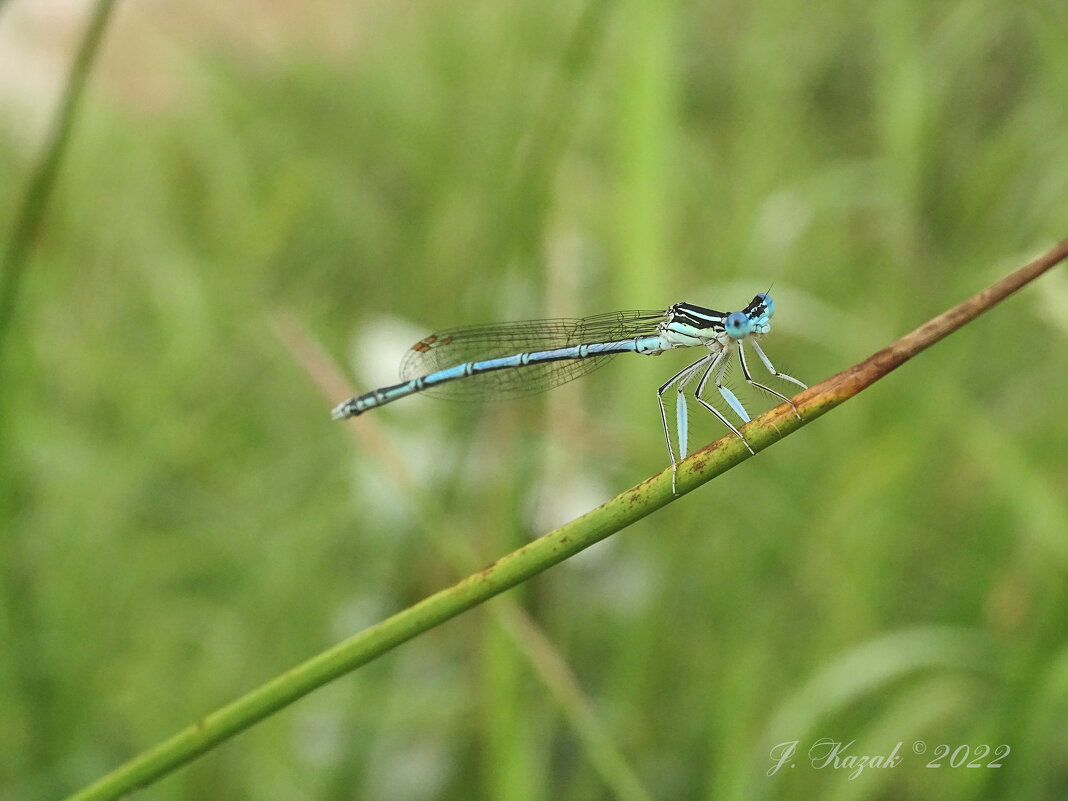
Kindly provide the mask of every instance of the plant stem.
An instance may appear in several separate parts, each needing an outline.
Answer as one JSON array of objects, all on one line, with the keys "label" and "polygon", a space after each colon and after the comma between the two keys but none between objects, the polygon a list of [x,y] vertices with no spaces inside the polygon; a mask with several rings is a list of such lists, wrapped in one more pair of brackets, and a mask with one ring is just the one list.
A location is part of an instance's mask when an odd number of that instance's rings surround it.
[{"label": "plant stem", "polygon": [[2,365],[5,341],[14,315],[18,296],[30,250],[40,230],[70,137],[77,108],[83,94],[89,71],[99,49],[115,0],[99,0],[93,10],[84,36],[71,68],[57,114],[38,163],[32,174],[3,258],[3,272],[0,276],[0,365]]},{"label": "plant stem", "polygon": [[[70,797],[70,801],[114,799],[156,780],[264,718],[330,682],[375,659],[412,638],[509,589],[674,501],[670,470],[664,470],[590,512],[502,558],[478,572],[371,627],[281,675],[201,719]],[[799,394],[794,401],[803,418],[799,421],[789,406],[782,404],[755,419],[742,430],[755,451],[762,450],[788,434],[843,403],[920,352],[978,316],[1068,256],[1068,239],[1043,255],[972,298],[947,311],[862,362]],[[728,434],[680,463],[677,486],[681,496],[751,456],[738,438]]]}]

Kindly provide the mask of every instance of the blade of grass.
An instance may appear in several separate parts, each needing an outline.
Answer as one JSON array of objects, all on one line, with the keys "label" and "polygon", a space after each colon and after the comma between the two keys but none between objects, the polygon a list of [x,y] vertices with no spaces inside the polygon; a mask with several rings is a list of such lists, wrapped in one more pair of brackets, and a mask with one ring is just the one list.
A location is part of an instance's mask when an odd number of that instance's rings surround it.
[{"label": "blade of grass", "polygon": [[[38,724],[28,729],[21,754],[20,765],[30,775],[46,770],[53,760],[52,750],[64,724],[58,710],[54,676],[39,668],[48,659],[41,652],[41,640],[32,635],[40,631],[44,612],[33,589],[38,583],[36,545],[21,535],[17,522],[30,505],[26,469],[17,462],[21,448],[13,444],[14,417],[10,410],[13,388],[26,380],[16,365],[28,357],[22,353],[9,360],[6,355],[14,352],[8,348],[27,263],[43,222],[72,131],[74,118],[92,64],[98,51],[114,0],[101,0],[95,6],[70,70],[53,124],[17,208],[11,230],[0,257],[0,562],[4,573],[0,586],[0,607],[5,608],[6,626],[20,646],[9,649],[7,682],[24,704],[34,708]],[[12,719],[17,719],[18,711],[12,709]]]},{"label": "blade of grass", "polygon": [[57,114],[40,159],[32,174],[4,255],[4,270],[0,278],[0,365],[3,361],[4,343],[12,322],[18,295],[31,246],[40,230],[70,137],[77,108],[83,94],[89,72],[99,49],[115,0],[99,0],[93,10],[84,36],[71,68]]},{"label": "blade of grass", "polygon": [[[205,717],[71,796],[71,801],[113,799],[156,780],[264,718],[339,677],[375,659],[399,645],[551,567],[675,500],[668,469],[623,493],[594,510],[502,558],[474,574],[375,625],[290,670]],[[794,400],[804,419],[798,420],[785,403],[754,419],[743,431],[754,449],[759,451],[849,399],[920,352],[956,330],[1068,257],[1068,239],[1048,252],[972,298],[943,313],[862,362],[801,393]],[[750,453],[736,437],[726,435],[681,463],[677,485],[681,496],[750,457]]]}]

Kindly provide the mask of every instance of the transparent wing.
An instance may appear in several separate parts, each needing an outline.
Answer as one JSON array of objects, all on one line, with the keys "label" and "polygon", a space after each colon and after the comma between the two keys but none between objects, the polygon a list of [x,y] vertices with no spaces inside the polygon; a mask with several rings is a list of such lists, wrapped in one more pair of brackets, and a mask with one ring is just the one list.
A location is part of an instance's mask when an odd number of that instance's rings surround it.
[{"label": "transparent wing", "polygon": [[[425,338],[411,348],[401,363],[400,374],[402,380],[408,380],[461,364],[588,343],[609,342],[656,333],[657,325],[667,319],[664,311],[637,310],[610,313],[578,319],[551,319],[476,326],[443,331]],[[457,399],[502,399],[534,394],[573,380],[605,364],[614,354],[556,361],[480,373],[426,390],[427,395]]]}]

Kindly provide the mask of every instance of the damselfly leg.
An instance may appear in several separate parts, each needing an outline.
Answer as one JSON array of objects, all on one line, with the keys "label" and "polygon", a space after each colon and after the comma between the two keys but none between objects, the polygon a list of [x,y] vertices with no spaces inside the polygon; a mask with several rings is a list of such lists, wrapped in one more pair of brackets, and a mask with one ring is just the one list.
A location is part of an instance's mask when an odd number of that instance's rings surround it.
[{"label": "damselfly leg", "polygon": [[[776,397],[790,405],[798,419],[801,418],[796,406],[789,397],[763,384],[756,381],[751,377],[746,360],[742,342],[738,341],[737,345],[739,360],[745,381],[751,385],[760,389]],[[803,389],[809,388],[797,379],[776,370],[757,342],[753,339],[750,343],[771,375],[783,380],[791,382]]]}]

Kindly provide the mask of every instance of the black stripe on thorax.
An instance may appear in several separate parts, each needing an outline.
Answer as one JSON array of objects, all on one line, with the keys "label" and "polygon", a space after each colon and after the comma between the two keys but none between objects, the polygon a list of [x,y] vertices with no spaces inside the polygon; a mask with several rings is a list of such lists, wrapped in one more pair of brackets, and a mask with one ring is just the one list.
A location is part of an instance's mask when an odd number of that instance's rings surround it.
[{"label": "black stripe on thorax", "polygon": [[681,322],[699,329],[705,329],[712,328],[717,331],[724,331],[723,324],[726,317],[726,313],[698,306],[693,304],[682,302],[670,307],[670,320]]}]

